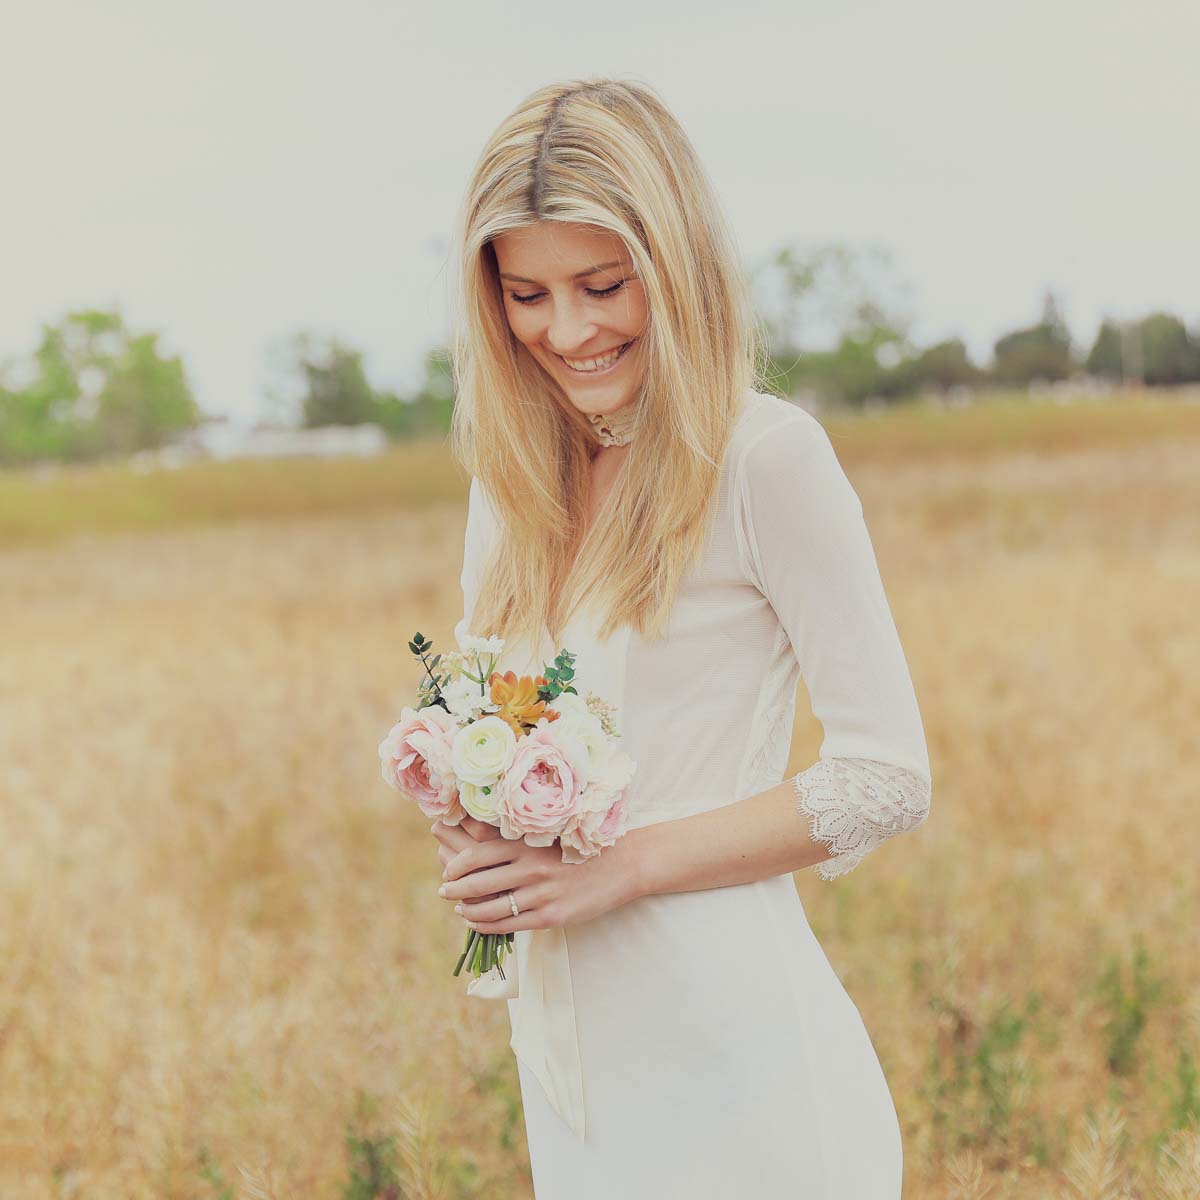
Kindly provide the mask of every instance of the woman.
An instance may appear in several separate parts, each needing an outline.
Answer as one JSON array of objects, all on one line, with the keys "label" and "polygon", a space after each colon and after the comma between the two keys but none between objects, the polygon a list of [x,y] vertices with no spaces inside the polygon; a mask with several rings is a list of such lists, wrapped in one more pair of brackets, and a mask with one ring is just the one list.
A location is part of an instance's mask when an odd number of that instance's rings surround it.
[{"label": "woman", "polygon": [[[827,881],[851,869],[884,840],[920,824],[929,812],[931,778],[921,717],[859,502],[818,420],[760,386],[756,331],[734,245],[694,149],[654,91],[639,83],[593,79],[546,87],[528,98],[492,135],[472,178],[458,234],[462,310],[455,349],[454,452],[472,475],[463,570],[464,614],[456,630],[506,638],[506,665],[534,674],[563,646],[576,654],[576,684],[617,704],[624,748],[636,761],[627,834],[585,865],[563,864],[557,847],[533,848],[475,820],[433,827],[447,881],[441,892],[471,926],[487,933],[515,932],[515,962],[470,984],[474,995],[508,998],[537,1200],[657,1200],[748,1195],[760,1200],[897,1200],[903,1159],[897,1114],[870,1038],[808,924],[791,873],[811,865]],[[797,684],[802,676],[824,733],[818,762],[786,780]]]}]

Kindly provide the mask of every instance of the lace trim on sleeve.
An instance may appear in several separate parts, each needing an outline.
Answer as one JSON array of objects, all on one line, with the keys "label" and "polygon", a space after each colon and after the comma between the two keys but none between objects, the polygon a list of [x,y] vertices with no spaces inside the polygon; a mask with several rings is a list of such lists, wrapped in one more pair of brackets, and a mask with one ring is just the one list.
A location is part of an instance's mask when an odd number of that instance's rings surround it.
[{"label": "lace trim on sleeve", "polygon": [[830,880],[855,868],[868,853],[888,838],[913,829],[925,822],[930,809],[931,781],[909,769],[871,759],[834,757],[820,760],[791,779],[797,795],[797,810],[811,818],[811,838],[829,847],[833,857],[814,864],[821,879]]}]

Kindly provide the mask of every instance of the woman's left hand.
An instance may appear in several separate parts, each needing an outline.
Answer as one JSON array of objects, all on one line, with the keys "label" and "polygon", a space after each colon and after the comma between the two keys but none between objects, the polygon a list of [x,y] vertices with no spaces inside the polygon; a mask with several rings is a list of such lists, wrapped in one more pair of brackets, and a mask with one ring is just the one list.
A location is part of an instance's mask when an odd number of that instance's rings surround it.
[{"label": "woman's left hand", "polygon": [[[622,839],[582,864],[563,863],[558,843],[545,847],[532,847],[522,840],[504,839],[496,827],[467,816],[460,825],[474,841],[458,850],[444,868],[445,885],[438,892],[455,905],[469,926],[487,935],[562,926],[581,922],[617,908],[635,897],[634,879],[628,852],[623,854]],[[440,842],[446,835],[439,831],[452,829],[437,821],[431,830]],[[507,893],[514,895],[520,914],[513,917]]]}]

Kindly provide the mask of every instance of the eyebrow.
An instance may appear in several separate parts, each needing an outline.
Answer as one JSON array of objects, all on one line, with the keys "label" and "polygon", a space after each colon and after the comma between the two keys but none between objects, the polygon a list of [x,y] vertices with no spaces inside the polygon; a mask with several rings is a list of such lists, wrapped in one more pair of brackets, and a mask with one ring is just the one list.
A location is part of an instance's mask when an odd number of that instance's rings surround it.
[{"label": "eyebrow", "polygon": [[[601,270],[623,265],[619,260],[596,265],[575,274],[570,278],[577,279],[596,273]],[[524,283],[537,284],[535,280],[524,277],[501,272],[499,278]]]}]

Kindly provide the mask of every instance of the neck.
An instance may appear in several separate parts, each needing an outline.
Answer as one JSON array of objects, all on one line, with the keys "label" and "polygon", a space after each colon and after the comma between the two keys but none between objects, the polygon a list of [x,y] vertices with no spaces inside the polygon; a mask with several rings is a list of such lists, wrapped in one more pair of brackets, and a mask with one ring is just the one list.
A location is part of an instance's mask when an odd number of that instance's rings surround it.
[{"label": "neck", "polygon": [[640,406],[635,402],[629,402],[606,414],[587,414],[587,420],[595,437],[601,446],[620,446],[628,444],[633,438]]}]

